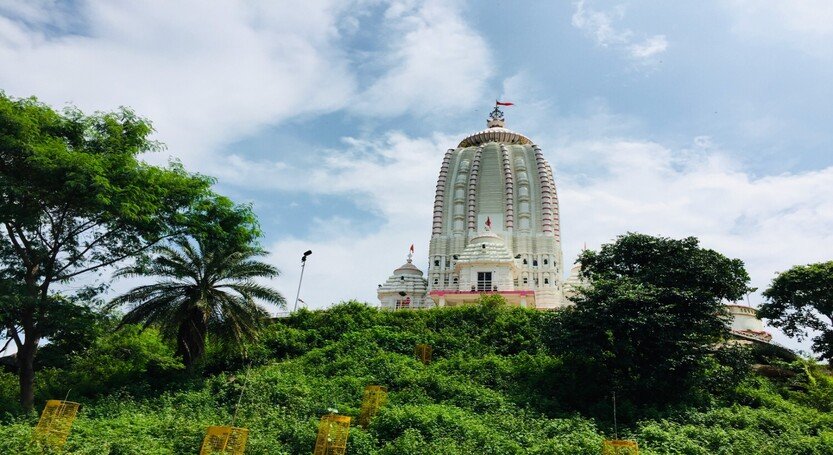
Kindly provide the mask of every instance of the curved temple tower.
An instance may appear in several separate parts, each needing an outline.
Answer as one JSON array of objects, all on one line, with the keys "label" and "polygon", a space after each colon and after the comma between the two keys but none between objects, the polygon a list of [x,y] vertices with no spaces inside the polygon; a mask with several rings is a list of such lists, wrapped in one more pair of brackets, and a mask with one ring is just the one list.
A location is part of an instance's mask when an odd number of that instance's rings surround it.
[{"label": "curved temple tower", "polygon": [[[406,309],[474,303],[484,294],[501,294],[510,304],[537,309],[555,309],[572,304],[569,299],[584,282],[580,277],[580,264],[572,264],[568,279],[564,280],[558,197],[551,167],[544,157],[541,148],[524,135],[505,128],[503,113],[496,107],[487,121],[487,129],[468,136],[444,155],[436,187],[427,277],[411,262],[411,255],[377,291],[383,309]],[[753,308],[744,305],[728,304],[730,332],[739,343],[769,343],[772,338],[756,315]]]},{"label": "curved temple tower", "polygon": [[[391,288],[390,280],[384,287],[385,296],[405,293],[410,302],[423,301],[425,306],[456,305],[476,301],[482,293],[501,293],[511,304],[544,309],[555,308],[569,304],[563,296],[562,278],[563,271],[558,200],[552,170],[541,149],[525,136],[505,128],[503,113],[496,107],[487,121],[487,129],[468,136],[455,148],[447,151],[443,159],[436,188],[427,278],[428,296],[409,295],[406,289]],[[391,307],[391,299],[380,295],[384,308]]]}]

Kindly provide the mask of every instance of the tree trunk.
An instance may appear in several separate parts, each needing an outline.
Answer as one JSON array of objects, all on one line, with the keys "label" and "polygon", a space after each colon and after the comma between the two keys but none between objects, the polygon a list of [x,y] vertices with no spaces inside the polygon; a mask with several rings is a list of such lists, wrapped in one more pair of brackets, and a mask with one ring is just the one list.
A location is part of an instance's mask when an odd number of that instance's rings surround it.
[{"label": "tree trunk", "polygon": [[34,364],[35,353],[37,348],[37,341],[31,341],[28,336],[24,342],[22,347],[18,350],[17,356],[18,372],[20,391],[20,404],[26,413],[32,412],[34,407],[34,381],[35,377]]},{"label": "tree trunk", "polygon": [[206,326],[202,312],[197,309],[190,310],[191,317],[180,324],[177,342],[177,350],[176,354],[182,357],[184,365],[189,369],[193,368],[194,363],[202,357],[205,351]]}]

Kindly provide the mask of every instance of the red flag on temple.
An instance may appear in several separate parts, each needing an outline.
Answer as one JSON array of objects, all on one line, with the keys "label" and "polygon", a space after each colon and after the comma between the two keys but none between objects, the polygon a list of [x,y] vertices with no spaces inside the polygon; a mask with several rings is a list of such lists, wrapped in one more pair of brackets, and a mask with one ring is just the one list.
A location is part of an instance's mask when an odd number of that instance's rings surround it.
[{"label": "red flag on temple", "polygon": [[514,104],[515,103],[509,102],[501,102],[496,100],[496,105],[501,106],[513,106]]},{"label": "red flag on temple", "polygon": [[412,243],[409,250],[413,255],[414,251],[414,246]]},{"label": "red flag on temple", "polygon": [[487,228],[491,228],[492,223],[491,222],[490,217],[487,217],[486,223],[485,224]]}]

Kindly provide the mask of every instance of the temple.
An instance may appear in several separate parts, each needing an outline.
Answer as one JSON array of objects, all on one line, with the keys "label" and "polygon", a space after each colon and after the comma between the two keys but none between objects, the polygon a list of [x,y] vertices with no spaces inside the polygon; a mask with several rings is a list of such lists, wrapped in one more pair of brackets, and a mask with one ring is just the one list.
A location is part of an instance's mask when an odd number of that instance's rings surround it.
[{"label": "temple", "polygon": [[[549,310],[571,305],[570,298],[581,284],[580,264],[573,264],[565,281],[560,230],[559,205],[552,168],[544,157],[542,149],[529,138],[506,128],[503,112],[496,106],[487,121],[487,128],[463,139],[456,148],[447,150],[443,158],[435,191],[427,276],[412,263],[412,254],[377,291],[383,309],[413,309],[474,303],[484,294],[500,294],[509,304],[530,308]],[[771,337],[751,306],[727,305],[733,334],[739,341],[768,343]]]},{"label": "temple", "polygon": [[[487,128],[463,139],[455,149],[448,149],[443,159],[436,188],[427,277],[409,262],[396,270],[386,283],[377,289],[383,308],[415,308],[464,304],[476,301],[482,293],[503,295],[509,303],[529,308],[554,309],[568,304],[562,284],[563,266],[558,199],[552,170],[541,149],[525,136],[505,128],[503,112],[496,106],[487,121]],[[416,271],[425,285],[415,285]],[[425,296],[412,290],[425,288]]]}]

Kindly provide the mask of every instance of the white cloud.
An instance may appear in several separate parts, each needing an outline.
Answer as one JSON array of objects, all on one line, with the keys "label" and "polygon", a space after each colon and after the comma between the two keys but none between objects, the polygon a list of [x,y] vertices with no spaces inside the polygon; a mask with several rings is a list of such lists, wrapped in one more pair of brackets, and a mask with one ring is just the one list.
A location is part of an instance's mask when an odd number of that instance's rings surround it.
[{"label": "white cloud", "polygon": [[602,12],[585,8],[586,0],[581,0],[576,3],[576,9],[571,20],[573,26],[581,30],[585,31],[593,37],[598,45],[605,47],[616,44],[625,44],[629,42],[633,34],[630,30],[618,31],[613,25],[613,21],[622,17],[625,12],[621,6],[608,12]]},{"label": "white cloud", "polygon": [[382,37],[389,39],[391,43],[380,56],[372,56],[387,70],[358,97],[352,109],[363,114],[382,116],[399,115],[407,111],[426,113],[438,110],[458,112],[482,100],[488,79],[492,76],[491,59],[486,41],[466,24],[456,2],[433,0],[424,3],[404,2],[394,2],[386,12],[384,22],[389,25],[382,33]]},{"label": "white cloud", "polygon": [[755,42],[771,43],[782,42],[812,55],[828,58],[833,55],[833,47],[830,42],[833,37],[833,3],[828,0],[795,0],[787,2],[775,0],[734,0],[722,3],[729,10],[734,20],[732,30],[740,36]]},{"label": "white cloud", "polygon": [[668,48],[668,43],[664,35],[656,35],[651,37],[650,37],[640,43],[635,43],[627,47],[632,57],[639,59],[647,59],[663,52]]},{"label": "white cloud", "polygon": [[337,44],[341,36],[337,25],[347,2],[304,2],[290,6],[268,3],[247,4],[231,1],[203,2],[176,2],[86,1],[74,11],[81,26],[76,32],[51,35],[43,22],[51,20],[49,15],[37,17],[38,10],[27,12],[26,20],[5,20],[0,28],[0,83],[10,95],[27,96],[33,94],[52,104],[74,103],[86,110],[108,110],[126,104],[154,121],[160,139],[169,144],[172,154],[199,165],[196,155],[204,155],[217,145],[293,115],[337,109],[345,105],[356,83]]},{"label": "white cloud", "polygon": [[653,63],[652,58],[665,52],[669,46],[665,35],[656,35],[647,37],[640,42],[634,42],[638,33],[626,28],[622,29],[615,26],[614,22],[623,18],[624,14],[624,7],[619,6],[607,11],[598,11],[587,7],[586,0],[578,0],[571,22],[573,26],[591,36],[598,46],[620,49],[628,57],[634,61],[642,63]]},{"label": "white cloud", "polygon": [[[355,113],[374,115],[399,114],[469,106],[480,97],[490,73],[486,43],[463,22],[459,9],[440,1],[416,6],[392,1],[384,21],[383,50],[368,57],[345,44],[366,17],[366,0],[299,2],[239,2],[230,0],[170,2],[159,0],[140,1],[81,1],[69,14],[56,14],[58,7],[0,3],[0,87],[13,96],[35,95],[45,102],[60,106],[69,101],[85,110],[109,110],[124,104],[153,120],[159,139],[168,144],[170,154],[183,159],[188,166],[202,171],[222,165],[223,157],[211,156],[221,146],[291,117],[335,111],[350,106]],[[358,68],[373,64],[380,74],[358,83]],[[168,153],[148,156],[151,161],[166,161]]]}]

